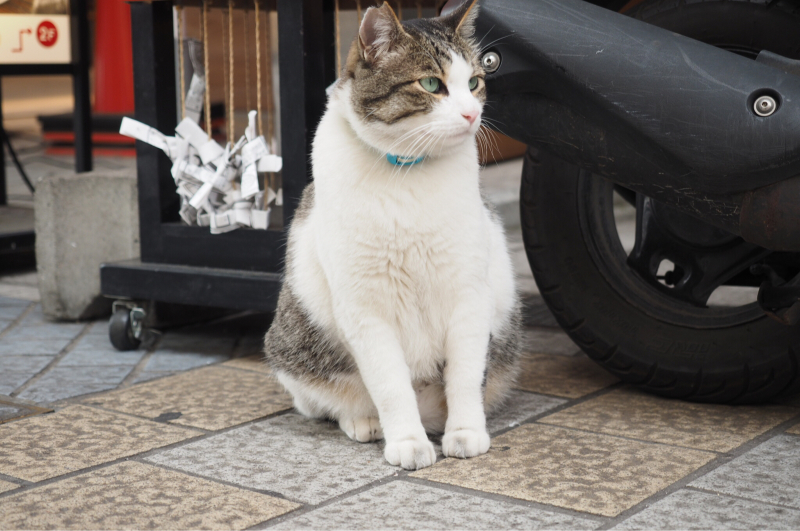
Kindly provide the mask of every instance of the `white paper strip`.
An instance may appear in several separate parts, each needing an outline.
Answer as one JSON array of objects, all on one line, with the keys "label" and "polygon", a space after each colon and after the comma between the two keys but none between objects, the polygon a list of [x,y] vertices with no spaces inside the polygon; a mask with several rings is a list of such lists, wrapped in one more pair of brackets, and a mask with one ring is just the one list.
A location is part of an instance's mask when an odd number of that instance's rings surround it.
[{"label": "white paper strip", "polygon": [[131,137],[163,150],[167,155],[171,154],[167,143],[166,136],[157,130],[145,124],[127,117],[123,117],[120,127],[119,133],[123,135]]},{"label": "white paper strip", "polygon": [[258,160],[257,166],[258,172],[270,172],[272,173],[281,171],[282,167],[282,157],[275,155],[271,155],[269,154],[262,157]]},{"label": "white paper strip", "polygon": [[197,73],[194,73],[192,77],[188,91],[185,100],[185,111],[186,119],[190,119],[196,123],[199,121],[203,107],[203,101],[205,90],[205,78]]},{"label": "white paper strip", "polygon": [[246,167],[244,173],[242,174],[241,187],[241,194],[243,198],[249,198],[259,193],[258,179],[255,164],[251,164]]},{"label": "white paper strip", "polygon": [[270,210],[256,210],[254,209],[250,211],[251,217],[251,224],[252,228],[257,229],[266,230],[269,225],[269,220]]},{"label": "white paper strip", "polygon": [[176,128],[176,132],[183,138],[185,139],[193,146],[197,149],[208,141],[208,134],[195,122],[188,118],[186,118],[180,122]]},{"label": "white paper strip", "polygon": [[242,162],[243,167],[246,167],[256,162],[264,156],[270,154],[265,140],[263,136],[259,136],[246,144],[241,150]]}]

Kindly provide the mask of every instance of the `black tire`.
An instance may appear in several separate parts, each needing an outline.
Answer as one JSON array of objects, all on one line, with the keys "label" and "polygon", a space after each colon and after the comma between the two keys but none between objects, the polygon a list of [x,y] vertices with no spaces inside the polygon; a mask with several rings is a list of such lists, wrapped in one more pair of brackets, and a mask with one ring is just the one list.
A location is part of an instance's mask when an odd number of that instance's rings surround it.
[{"label": "black tire", "polygon": [[[800,392],[800,326],[787,327],[765,316],[754,304],[733,315],[702,310],[658,292],[628,269],[618,236],[602,228],[613,214],[610,183],[542,151],[530,147],[524,163],[521,190],[521,219],[527,256],[540,292],[562,328],[592,359],[624,381],[663,396],[718,403],[757,403]],[[679,0],[653,0],[642,3],[628,14],[675,31],[747,55],[750,49],[769,49],[775,53],[800,58],[800,9],[792,2],[710,0],[689,4]],[[792,22],[791,38],[777,38],[774,23],[782,28],[786,21]]]},{"label": "black tire", "polygon": [[113,347],[119,351],[125,351],[136,350],[142,341],[134,337],[131,320],[130,310],[126,308],[119,308],[113,314],[109,322],[109,338]]}]

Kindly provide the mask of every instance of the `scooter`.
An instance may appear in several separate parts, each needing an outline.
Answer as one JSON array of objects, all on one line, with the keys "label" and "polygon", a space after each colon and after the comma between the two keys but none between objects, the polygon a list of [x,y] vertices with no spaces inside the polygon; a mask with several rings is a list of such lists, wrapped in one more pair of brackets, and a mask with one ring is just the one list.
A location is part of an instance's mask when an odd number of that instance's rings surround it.
[{"label": "scooter", "polygon": [[[526,251],[539,291],[558,322],[587,355],[622,380],[663,396],[716,403],[756,403],[800,393],[800,92],[800,1],[634,0],[625,5],[595,5],[579,0],[482,0],[477,25],[488,94],[485,115],[493,128],[529,145],[521,177],[521,220]],[[620,235],[620,204],[635,218],[635,235]]]}]

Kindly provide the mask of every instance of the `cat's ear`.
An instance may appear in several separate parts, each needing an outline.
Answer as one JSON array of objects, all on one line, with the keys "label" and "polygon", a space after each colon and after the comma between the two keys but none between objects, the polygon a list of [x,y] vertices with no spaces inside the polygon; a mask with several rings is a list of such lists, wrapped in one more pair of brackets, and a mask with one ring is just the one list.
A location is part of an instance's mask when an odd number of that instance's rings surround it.
[{"label": "cat's ear", "polygon": [[387,1],[380,7],[369,7],[365,13],[359,31],[359,46],[363,59],[369,63],[373,63],[386,53],[390,51],[404,31],[400,22]]},{"label": "cat's ear", "polygon": [[478,0],[449,0],[442,8],[440,14],[453,29],[455,33],[460,33],[463,37],[469,39],[474,35],[475,29],[475,21],[479,12]]}]

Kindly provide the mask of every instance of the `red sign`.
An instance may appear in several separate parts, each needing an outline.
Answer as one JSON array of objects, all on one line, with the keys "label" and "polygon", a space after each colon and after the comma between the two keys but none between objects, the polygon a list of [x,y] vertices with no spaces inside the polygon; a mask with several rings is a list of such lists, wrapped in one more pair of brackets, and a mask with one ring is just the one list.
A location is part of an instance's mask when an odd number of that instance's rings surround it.
[{"label": "red sign", "polygon": [[55,25],[48,20],[43,20],[38,26],[36,34],[39,42],[46,47],[51,47],[57,42],[58,36],[58,32]]}]

